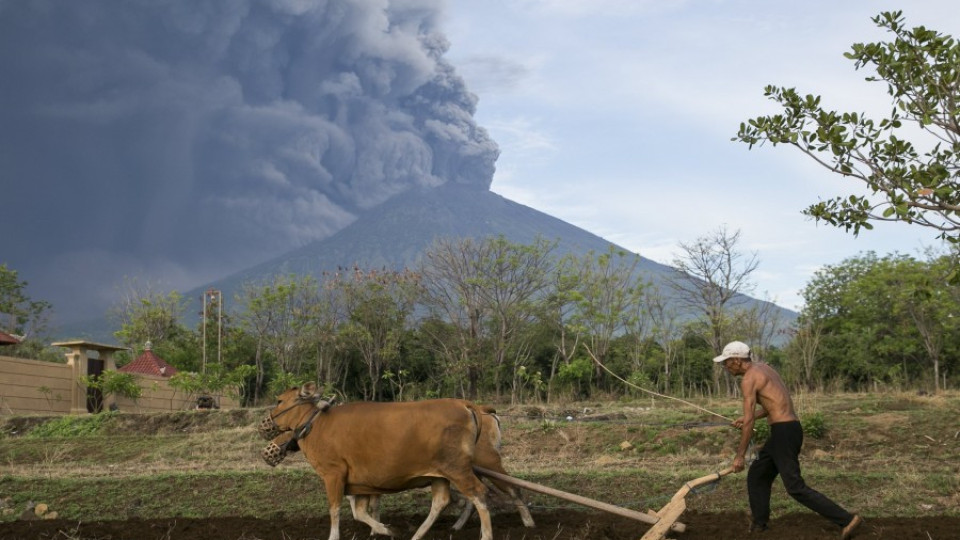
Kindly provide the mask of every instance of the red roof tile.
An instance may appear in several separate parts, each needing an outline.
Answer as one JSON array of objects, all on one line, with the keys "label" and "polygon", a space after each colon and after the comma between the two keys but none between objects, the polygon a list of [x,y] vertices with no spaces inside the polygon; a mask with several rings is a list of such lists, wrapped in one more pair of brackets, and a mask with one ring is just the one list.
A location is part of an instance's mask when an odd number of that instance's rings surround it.
[{"label": "red roof tile", "polygon": [[121,372],[147,374],[151,375],[169,377],[176,373],[177,369],[167,363],[148,348],[137,359],[117,370]]},{"label": "red roof tile", "polygon": [[14,345],[20,343],[18,339],[11,335],[4,332],[0,331],[0,345]]}]

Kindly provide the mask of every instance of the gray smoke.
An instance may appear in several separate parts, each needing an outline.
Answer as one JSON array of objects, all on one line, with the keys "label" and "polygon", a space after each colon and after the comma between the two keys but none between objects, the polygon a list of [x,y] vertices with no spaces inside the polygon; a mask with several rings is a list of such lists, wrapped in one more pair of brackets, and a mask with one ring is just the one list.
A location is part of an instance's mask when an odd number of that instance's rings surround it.
[{"label": "gray smoke", "polygon": [[413,187],[456,183],[488,190],[499,150],[473,119],[476,100],[443,56],[449,44],[438,28],[442,0],[82,0],[0,0],[0,258],[29,282],[32,297],[52,301],[62,321],[101,316],[125,275],[184,290],[327,236],[352,222],[359,213]]}]

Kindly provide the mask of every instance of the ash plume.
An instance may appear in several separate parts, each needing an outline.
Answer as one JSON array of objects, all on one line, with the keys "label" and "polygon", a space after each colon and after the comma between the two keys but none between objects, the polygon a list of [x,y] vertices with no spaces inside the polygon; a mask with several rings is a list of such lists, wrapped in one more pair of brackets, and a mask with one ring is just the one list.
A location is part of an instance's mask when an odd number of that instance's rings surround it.
[{"label": "ash plume", "polygon": [[34,298],[52,302],[61,322],[102,315],[123,276],[138,276],[184,290],[327,236],[352,222],[358,214],[414,187],[455,183],[481,190],[489,189],[499,149],[474,119],[476,100],[444,57],[449,44],[439,27],[442,0],[86,0],[80,1],[0,0],[0,230],[5,232],[0,261],[19,271]]}]

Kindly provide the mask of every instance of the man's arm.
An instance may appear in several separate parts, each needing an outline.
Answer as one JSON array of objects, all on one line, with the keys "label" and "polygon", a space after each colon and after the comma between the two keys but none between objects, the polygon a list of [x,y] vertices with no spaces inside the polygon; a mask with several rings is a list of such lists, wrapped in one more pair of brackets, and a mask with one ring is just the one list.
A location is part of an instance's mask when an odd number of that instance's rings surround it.
[{"label": "man's arm", "polygon": [[741,436],[733,464],[732,465],[734,472],[741,472],[745,467],[745,455],[753,435],[753,430],[756,418],[767,416],[767,412],[764,408],[758,416],[756,412],[756,379],[750,373],[746,373],[741,382],[741,390],[743,397],[743,416],[734,422],[734,426],[741,428]]}]

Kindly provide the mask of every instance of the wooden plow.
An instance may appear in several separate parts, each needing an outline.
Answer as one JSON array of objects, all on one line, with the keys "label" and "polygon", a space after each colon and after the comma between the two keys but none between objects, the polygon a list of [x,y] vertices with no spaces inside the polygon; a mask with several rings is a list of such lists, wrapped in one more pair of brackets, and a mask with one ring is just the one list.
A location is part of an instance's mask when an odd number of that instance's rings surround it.
[{"label": "wooden plow", "polygon": [[684,533],[687,526],[677,521],[686,508],[685,496],[698,487],[719,481],[722,477],[734,471],[730,468],[687,482],[660,511],[644,513],[617,506],[516,478],[483,468],[474,466],[474,469],[478,474],[499,480],[517,487],[566,500],[574,503],[645,523],[652,526],[640,540],[663,540],[669,532]]},{"label": "wooden plow", "polygon": [[686,506],[685,496],[698,487],[717,482],[723,477],[733,472],[733,468],[729,467],[716,473],[704,476],[688,482],[682,487],[660,511],[656,512],[658,520],[640,540],[661,540],[665,538],[668,531],[685,510]]}]

